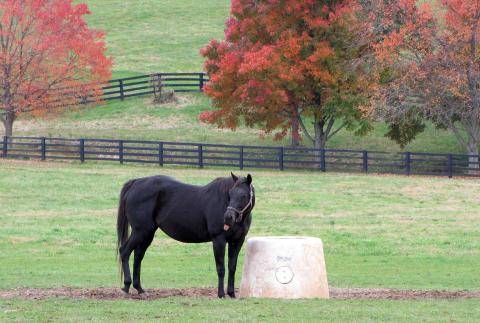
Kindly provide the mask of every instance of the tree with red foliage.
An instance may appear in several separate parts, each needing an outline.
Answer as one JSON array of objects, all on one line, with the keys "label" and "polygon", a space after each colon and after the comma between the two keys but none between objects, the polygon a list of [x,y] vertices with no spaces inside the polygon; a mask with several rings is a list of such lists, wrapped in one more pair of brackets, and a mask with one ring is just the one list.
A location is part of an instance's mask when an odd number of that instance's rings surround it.
[{"label": "tree with red foliage", "polygon": [[89,29],[83,17],[89,10],[85,4],[73,5],[71,0],[3,0],[0,4],[0,117],[5,127],[5,135],[12,136],[13,123],[20,113],[27,111],[37,114],[41,114],[59,107],[77,103],[80,97],[97,96],[101,90],[99,85],[111,78],[111,59],[105,56],[106,49],[103,40],[103,32]]},{"label": "tree with red foliage", "polygon": [[[366,103],[365,92],[369,86],[369,81],[362,58],[369,45],[360,43],[359,33],[362,29],[356,13],[360,8],[354,0],[334,1],[302,0],[232,0],[231,17],[226,23],[225,40],[221,42],[214,40],[201,51],[206,58],[205,68],[211,78],[205,89],[215,109],[201,114],[201,119],[225,127],[235,129],[242,120],[248,126],[260,125],[267,133],[279,128],[276,138],[283,138],[292,128],[294,137],[298,135],[300,127],[306,136],[313,141],[315,148],[324,148],[327,140],[344,128],[361,133],[366,132],[371,126],[358,107]],[[312,135],[308,131],[310,127],[304,120],[312,120],[314,131]]]},{"label": "tree with red foliage", "polygon": [[423,120],[429,120],[439,127],[449,129],[471,156],[469,165],[479,168],[478,159],[480,139],[480,19],[480,0],[439,0],[419,6],[416,0],[393,1],[389,0],[370,0],[371,12],[376,18],[377,24],[372,26],[379,40],[376,46],[376,53],[383,70],[383,79],[385,86],[380,88],[379,97],[383,103],[381,113],[393,124],[389,135],[403,145],[424,129]]}]

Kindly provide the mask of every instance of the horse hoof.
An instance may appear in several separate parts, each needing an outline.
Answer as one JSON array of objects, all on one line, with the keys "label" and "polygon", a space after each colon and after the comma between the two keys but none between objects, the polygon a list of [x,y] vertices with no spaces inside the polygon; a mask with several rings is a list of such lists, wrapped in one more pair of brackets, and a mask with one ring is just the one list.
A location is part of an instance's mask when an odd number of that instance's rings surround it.
[{"label": "horse hoof", "polygon": [[129,289],[127,288],[121,288],[121,289],[123,293],[123,294],[128,295],[129,293]]},{"label": "horse hoof", "polygon": [[228,293],[229,297],[235,299],[236,298],[235,293]]}]

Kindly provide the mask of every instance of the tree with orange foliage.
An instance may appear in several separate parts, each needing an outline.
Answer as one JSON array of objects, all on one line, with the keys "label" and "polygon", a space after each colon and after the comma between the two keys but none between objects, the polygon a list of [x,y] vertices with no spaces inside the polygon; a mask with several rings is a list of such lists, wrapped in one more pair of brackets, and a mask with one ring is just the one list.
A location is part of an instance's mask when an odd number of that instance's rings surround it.
[{"label": "tree with orange foliage", "polygon": [[[201,114],[200,119],[225,127],[235,129],[242,120],[248,126],[260,125],[267,133],[279,128],[276,138],[283,138],[291,128],[294,135],[298,137],[300,127],[316,148],[324,148],[327,140],[344,128],[361,133],[370,130],[370,124],[358,107],[367,102],[364,94],[368,87],[368,78],[362,58],[369,45],[360,43],[359,33],[362,29],[355,13],[361,8],[352,0],[335,1],[299,0],[233,0],[231,7],[231,18],[226,22],[225,40],[221,42],[214,40],[201,51],[206,58],[205,68],[211,79],[205,89],[215,109]],[[306,120],[313,122],[313,127],[306,124]],[[313,128],[313,133],[308,132]]]},{"label": "tree with orange foliage", "polygon": [[0,2],[0,117],[5,127],[5,135],[12,136],[13,123],[19,114],[26,111],[39,114],[64,106],[77,103],[80,97],[97,96],[101,90],[99,85],[110,79],[111,59],[105,56],[106,49],[103,40],[103,33],[89,29],[83,17],[89,10],[85,4],[73,5],[71,0],[5,0]]},{"label": "tree with orange foliage", "polygon": [[419,6],[416,0],[391,1],[387,0],[369,0],[369,6],[377,24],[371,26],[379,40],[376,46],[377,57],[383,68],[382,77],[386,87],[381,88],[379,97],[383,103],[382,113],[392,124],[390,136],[403,144],[414,138],[417,133],[423,130],[422,120],[429,120],[439,127],[450,129],[471,157],[469,165],[479,168],[478,159],[480,139],[480,29],[480,0],[437,0],[431,4],[425,3]]}]

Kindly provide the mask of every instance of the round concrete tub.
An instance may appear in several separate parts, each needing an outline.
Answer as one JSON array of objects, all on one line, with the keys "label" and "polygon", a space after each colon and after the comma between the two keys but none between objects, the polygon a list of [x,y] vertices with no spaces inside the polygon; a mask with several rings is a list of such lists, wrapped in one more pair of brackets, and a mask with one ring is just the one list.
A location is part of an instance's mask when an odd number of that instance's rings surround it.
[{"label": "round concrete tub", "polygon": [[248,239],[240,291],[240,297],[256,297],[292,299],[299,298],[329,298],[329,291],[322,242],[319,238],[307,237],[255,237]]}]

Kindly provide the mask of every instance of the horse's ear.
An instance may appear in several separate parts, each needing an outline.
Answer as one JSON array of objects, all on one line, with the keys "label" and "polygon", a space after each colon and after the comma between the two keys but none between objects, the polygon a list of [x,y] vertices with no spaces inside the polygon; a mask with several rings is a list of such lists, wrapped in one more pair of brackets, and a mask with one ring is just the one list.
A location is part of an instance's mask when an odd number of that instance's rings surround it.
[{"label": "horse's ear", "polygon": [[232,173],[234,172],[231,172],[232,179],[233,179],[235,183],[238,179],[238,177],[237,176]]},{"label": "horse's ear", "polygon": [[250,185],[252,182],[252,177],[249,173],[247,176],[247,185]]}]

